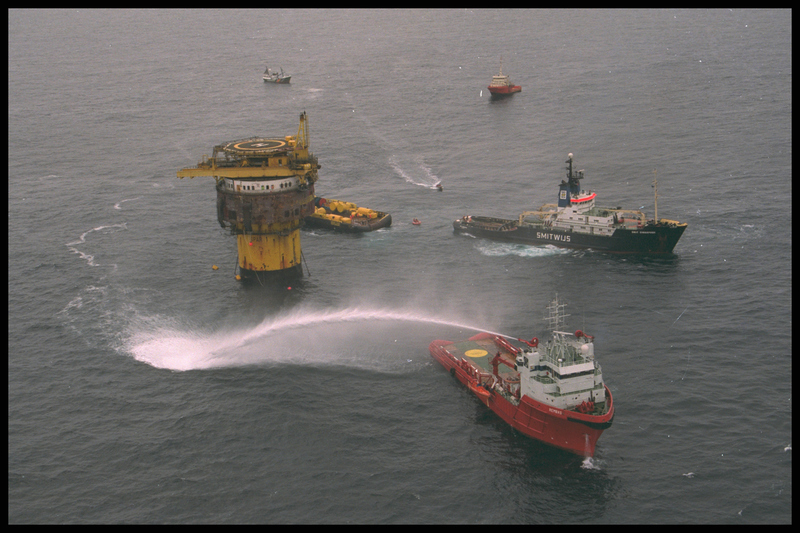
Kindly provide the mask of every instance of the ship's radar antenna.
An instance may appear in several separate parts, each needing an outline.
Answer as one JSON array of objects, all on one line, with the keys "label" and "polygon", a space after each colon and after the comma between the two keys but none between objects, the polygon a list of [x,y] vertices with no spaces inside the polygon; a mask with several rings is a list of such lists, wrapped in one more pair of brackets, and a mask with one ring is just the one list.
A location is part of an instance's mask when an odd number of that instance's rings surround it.
[{"label": "ship's radar antenna", "polygon": [[566,162],[568,166],[566,167],[567,173],[567,177],[569,181],[571,186],[577,186],[577,182],[573,181],[575,177],[573,174],[573,154],[569,152],[568,156],[568,160]]}]

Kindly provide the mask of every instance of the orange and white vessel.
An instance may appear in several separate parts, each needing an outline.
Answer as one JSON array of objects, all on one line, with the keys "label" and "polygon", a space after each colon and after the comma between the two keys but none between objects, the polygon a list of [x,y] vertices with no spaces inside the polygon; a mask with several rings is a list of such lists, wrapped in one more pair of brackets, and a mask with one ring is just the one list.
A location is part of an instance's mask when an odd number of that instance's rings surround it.
[{"label": "orange and white vessel", "polygon": [[503,75],[502,70],[502,57],[501,59],[499,75],[494,75],[488,89],[492,96],[506,96],[521,91],[521,86],[512,84],[508,75]]},{"label": "orange and white vessel", "polygon": [[603,379],[601,367],[594,357],[594,338],[579,330],[573,333],[562,331],[565,306],[556,299],[548,306],[552,338],[541,344],[535,336],[531,341],[516,339],[522,346],[516,346],[502,336],[489,333],[481,333],[461,342],[434,340],[429,347],[432,356],[502,419],[524,435],[564,450],[589,458],[594,455],[596,443],[603,431],[611,426],[614,416],[613,398]]}]

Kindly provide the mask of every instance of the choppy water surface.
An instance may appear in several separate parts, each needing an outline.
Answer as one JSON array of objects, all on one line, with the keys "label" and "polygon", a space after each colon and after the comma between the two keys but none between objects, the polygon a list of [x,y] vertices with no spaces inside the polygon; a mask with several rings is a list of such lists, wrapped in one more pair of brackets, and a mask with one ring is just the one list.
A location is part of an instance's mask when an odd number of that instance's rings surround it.
[{"label": "choppy water surface", "polygon": [[[790,523],[792,519],[791,210],[782,205],[791,195],[791,11],[531,11],[163,11],[9,11],[9,523]],[[301,111],[309,113],[311,148],[322,164],[317,193],[393,213],[392,227],[359,237],[303,230],[302,245],[310,275],[290,284],[243,285],[234,281],[235,242],[216,222],[213,181],[176,179],[175,170],[196,163],[218,143],[249,136],[294,134]],[[601,436],[594,459],[571,456],[526,439],[504,424],[432,360],[426,347],[434,339],[462,340],[480,329],[515,336],[545,335],[544,308],[556,293],[569,304],[570,325],[595,335],[598,357],[617,406],[615,424]],[[659,216],[690,224],[671,258],[641,258],[490,242],[452,234],[451,221],[467,213],[511,217],[554,199],[569,151],[604,204],[653,210],[653,176],[659,179]],[[494,102],[485,90],[503,55],[503,69],[524,91]],[[269,86],[260,80],[265,64],[292,74],[290,86]]]}]

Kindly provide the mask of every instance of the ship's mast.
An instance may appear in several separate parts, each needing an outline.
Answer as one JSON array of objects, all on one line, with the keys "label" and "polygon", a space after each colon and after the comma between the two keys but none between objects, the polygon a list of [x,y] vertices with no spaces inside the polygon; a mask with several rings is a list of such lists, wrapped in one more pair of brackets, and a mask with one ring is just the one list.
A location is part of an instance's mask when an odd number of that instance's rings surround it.
[{"label": "ship's mast", "polygon": [[553,301],[548,305],[547,309],[550,315],[544,318],[548,321],[550,331],[556,332],[565,326],[566,322],[565,318],[571,315],[564,313],[564,310],[567,304],[560,304],[558,301],[558,296],[556,295]]},{"label": "ship's mast", "polygon": [[572,167],[573,159],[573,154],[569,152],[567,163],[568,163],[567,170],[567,177],[569,181],[571,181],[573,176],[573,171]]},{"label": "ship's mast", "polygon": [[573,154],[569,152],[568,156],[568,160],[565,162],[569,165],[566,168],[569,187],[571,195],[577,195],[580,191],[580,180],[584,177],[583,170],[575,171],[573,169]]},{"label": "ship's mast", "polygon": [[[654,209],[655,213],[654,214],[654,221],[657,225],[658,222],[657,207],[658,194],[657,189],[657,179],[654,177],[654,183],[653,181],[655,201]],[[654,175],[655,177],[657,174],[657,170],[654,170]]]}]

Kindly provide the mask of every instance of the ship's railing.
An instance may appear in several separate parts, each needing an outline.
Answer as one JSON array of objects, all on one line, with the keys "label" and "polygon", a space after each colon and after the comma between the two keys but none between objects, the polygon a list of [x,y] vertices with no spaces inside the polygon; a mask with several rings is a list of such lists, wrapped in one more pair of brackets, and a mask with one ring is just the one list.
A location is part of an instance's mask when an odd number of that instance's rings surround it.
[{"label": "ship's railing", "polygon": [[678,221],[661,218],[655,223],[659,224],[676,225],[674,226],[683,225],[681,224],[686,225],[685,223],[682,223]]}]

